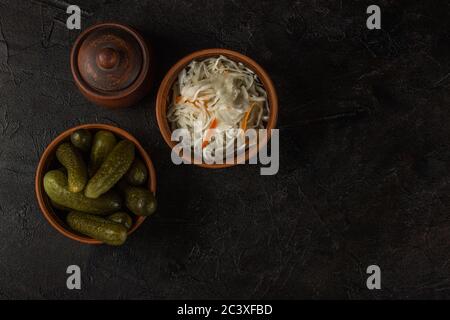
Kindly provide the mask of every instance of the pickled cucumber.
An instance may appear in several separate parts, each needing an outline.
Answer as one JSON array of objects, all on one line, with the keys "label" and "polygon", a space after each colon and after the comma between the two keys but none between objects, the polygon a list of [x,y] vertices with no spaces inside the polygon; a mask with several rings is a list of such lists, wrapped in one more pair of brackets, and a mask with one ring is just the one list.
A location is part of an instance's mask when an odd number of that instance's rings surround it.
[{"label": "pickled cucumber", "polygon": [[108,155],[107,157],[95,174],[89,181],[86,186],[84,193],[86,197],[94,199],[97,198],[112,188],[122,177],[129,169],[134,159],[135,152],[135,148],[133,143],[127,140],[121,140]]},{"label": "pickled cucumber", "polygon": [[145,164],[140,158],[136,158],[128,171],[125,176],[125,179],[128,184],[135,186],[140,186],[145,184],[147,180],[148,176],[148,173],[147,168]]},{"label": "pickled cucumber", "polygon": [[108,131],[100,130],[95,134],[92,146],[90,157],[89,172],[90,176],[93,176],[100,167],[108,155],[113,149],[117,142],[116,138],[114,134]]},{"label": "pickled cucumber", "polygon": [[67,178],[65,174],[59,170],[52,170],[45,174],[44,179],[44,190],[52,201],[61,206],[75,210],[99,215],[111,213],[118,211],[122,205],[122,200],[119,194],[115,192],[109,192],[96,199],[91,199],[86,197],[81,193],[73,193],[68,190],[67,182]]},{"label": "pickled cucumber", "polygon": [[101,217],[91,215],[86,213],[73,211],[68,214],[66,220],[69,226],[74,230],[110,245],[122,245],[126,241],[127,235],[127,228],[121,224]]},{"label": "pickled cucumber", "polygon": [[82,157],[72,144],[66,142],[59,145],[56,151],[56,156],[60,163],[66,168],[68,175],[68,191],[76,193],[81,192],[84,188],[86,184],[87,180],[87,171],[86,166]]},{"label": "pickled cucumber", "polygon": [[108,215],[108,219],[117,223],[121,224],[125,226],[127,230],[131,228],[133,222],[131,217],[125,212],[117,212],[113,214],[109,216]]},{"label": "pickled cucumber", "polygon": [[120,181],[119,187],[125,195],[125,204],[128,209],[133,213],[137,215],[144,216],[149,216],[153,214],[156,210],[157,206],[157,202],[155,196],[147,189],[141,187],[137,187],[128,185],[123,181]]},{"label": "pickled cucumber", "polygon": [[68,208],[57,203],[52,200],[50,201],[52,206],[56,209],[63,211],[70,211],[73,209]]},{"label": "pickled cucumber", "polygon": [[84,152],[88,152],[90,150],[91,146],[92,139],[92,135],[90,131],[85,129],[79,129],[72,133],[70,137],[72,144],[76,147]]}]

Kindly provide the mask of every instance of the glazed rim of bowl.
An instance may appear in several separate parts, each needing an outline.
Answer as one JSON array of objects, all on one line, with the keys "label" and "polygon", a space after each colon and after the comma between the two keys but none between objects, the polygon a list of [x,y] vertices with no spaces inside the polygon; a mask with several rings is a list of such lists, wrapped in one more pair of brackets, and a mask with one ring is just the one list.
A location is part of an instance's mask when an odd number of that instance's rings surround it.
[{"label": "glazed rim of bowl", "polygon": [[[87,244],[102,244],[103,242],[77,233],[65,227],[65,222],[58,217],[51,205],[50,201],[43,188],[43,179],[44,175],[54,159],[55,148],[62,142],[68,139],[73,132],[79,129],[98,130],[106,130],[112,132],[121,138],[126,139],[133,142],[139,154],[146,165],[149,172],[149,176],[148,187],[151,192],[156,193],[156,173],[152,162],[147,153],[136,139],[130,134],[124,130],[114,126],[106,124],[85,124],[66,130],[53,140],[47,147],[41,157],[37,169],[35,179],[35,187],[36,197],[40,208],[45,218],[55,229],[68,238]],[[132,234],[145,220],[146,216],[137,216],[132,227],[128,231],[128,235]]]},{"label": "glazed rim of bowl", "polygon": [[[149,69],[149,63],[150,50],[144,39],[136,30],[129,26],[123,24],[111,22],[107,22],[105,23],[100,23],[92,25],[81,33],[76,40],[71,50],[70,59],[71,70],[76,84],[84,91],[96,98],[116,100],[127,96],[132,93],[143,84],[146,77],[147,70]],[[131,34],[137,41],[142,51],[142,66],[139,74],[135,81],[129,86],[112,94],[105,91],[105,92],[91,88],[83,79],[79,71],[77,62],[78,58],[79,49],[85,38],[89,35],[91,31],[105,27],[114,27],[123,29]]]},{"label": "glazed rim of bowl", "polygon": [[[186,56],[177,62],[167,73],[162,81],[157,93],[156,108],[156,115],[159,128],[164,139],[172,150],[176,145],[176,142],[171,141],[171,131],[167,117],[167,111],[170,100],[173,85],[179,74],[188,64],[194,60],[202,60],[211,57],[223,55],[237,62],[240,62],[253,71],[258,77],[267,93],[269,109],[269,118],[266,127],[268,131],[266,140],[259,144],[259,147],[251,152],[245,151],[245,161],[254,156],[258,153],[262,146],[268,142],[271,134],[270,130],[275,128],[277,120],[278,110],[278,99],[274,84],[265,70],[256,62],[252,59],[238,52],[226,49],[215,48],[213,49],[207,49],[194,52]],[[203,163],[195,165],[207,168],[223,168],[237,165],[236,161],[232,164],[209,164]]]}]

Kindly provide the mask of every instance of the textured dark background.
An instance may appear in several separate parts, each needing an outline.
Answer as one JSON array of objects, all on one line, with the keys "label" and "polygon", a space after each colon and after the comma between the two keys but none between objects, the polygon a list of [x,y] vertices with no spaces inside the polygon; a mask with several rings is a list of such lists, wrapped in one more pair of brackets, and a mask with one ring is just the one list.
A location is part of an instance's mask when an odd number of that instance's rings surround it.
[{"label": "textured dark background", "polygon": [[[158,77],[152,93],[135,107],[118,112],[96,107],[84,99],[74,86],[69,67],[69,51],[78,32],[65,29],[65,3],[57,0],[0,0],[0,298],[151,298],[450,298],[450,183],[449,164],[450,112],[449,1],[373,1],[382,7],[382,31],[369,31],[366,27],[368,1],[175,1],[159,0],[137,1],[72,1],[83,8],[82,28],[97,22],[112,20],[131,24],[146,34],[156,49]],[[237,50],[252,57],[266,68],[276,84],[280,100],[281,168],[276,176],[260,176],[258,166],[241,166],[215,171],[189,166],[175,166],[156,125],[154,107],[156,87],[170,66],[186,54],[199,49],[218,46]],[[82,245],[63,237],[43,219],[34,197],[34,174],[39,158],[45,147],[57,134],[72,126],[93,122],[113,123],[131,132],[142,142],[154,161],[158,176],[159,213],[149,220],[120,248]],[[66,290],[66,267],[76,263],[82,268],[82,291]],[[366,290],[366,266],[376,264],[382,268],[382,290]]]}]

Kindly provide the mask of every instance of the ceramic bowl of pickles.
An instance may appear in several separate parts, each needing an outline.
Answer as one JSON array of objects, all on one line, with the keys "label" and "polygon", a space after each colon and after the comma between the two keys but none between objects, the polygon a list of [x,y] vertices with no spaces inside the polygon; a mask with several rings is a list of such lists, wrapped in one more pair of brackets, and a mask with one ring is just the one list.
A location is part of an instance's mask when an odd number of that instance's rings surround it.
[{"label": "ceramic bowl of pickles", "polygon": [[94,244],[123,245],[127,239],[143,222],[149,216],[153,215],[157,206],[155,195],[156,189],[156,175],[151,159],[137,140],[129,133],[115,126],[104,124],[86,124],[66,130],[50,143],[41,157],[36,174],[35,186],[38,203],[46,219],[54,228],[67,237],[86,244]]}]

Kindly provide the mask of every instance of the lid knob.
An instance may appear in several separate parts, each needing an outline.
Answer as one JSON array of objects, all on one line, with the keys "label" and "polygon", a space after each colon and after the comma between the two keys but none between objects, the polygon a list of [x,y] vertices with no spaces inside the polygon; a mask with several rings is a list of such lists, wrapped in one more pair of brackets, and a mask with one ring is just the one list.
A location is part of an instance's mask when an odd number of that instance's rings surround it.
[{"label": "lid knob", "polygon": [[118,65],[119,61],[119,56],[118,52],[114,49],[109,47],[105,47],[100,50],[96,58],[97,62],[97,64],[100,68],[107,69],[111,69]]}]

